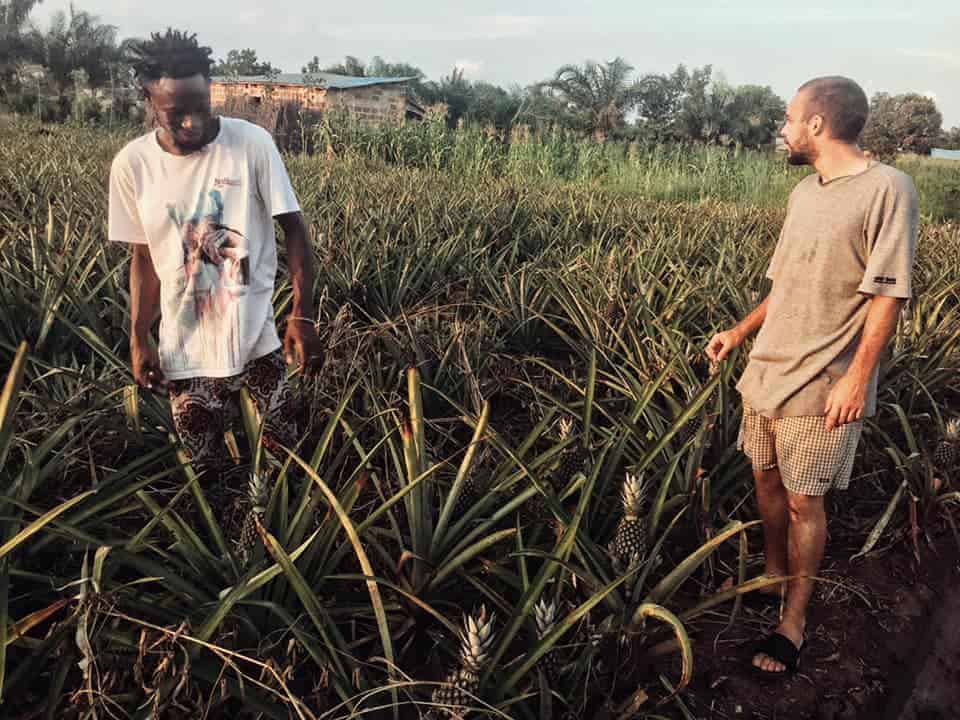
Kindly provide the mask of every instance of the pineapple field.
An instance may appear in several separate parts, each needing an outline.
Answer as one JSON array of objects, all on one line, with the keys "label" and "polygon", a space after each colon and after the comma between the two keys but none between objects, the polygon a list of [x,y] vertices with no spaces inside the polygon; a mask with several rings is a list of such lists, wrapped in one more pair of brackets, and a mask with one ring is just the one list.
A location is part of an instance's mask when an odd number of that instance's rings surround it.
[{"label": "pineapple field", "polygon": [[[318,268],[315,300],[326,357],[316,377],[290,376],[309,413],[309,428],[297,445],[277,454],[264,448],[256,405],[242,392],[223,443],[231,466],[220,480],[198,475],[174,435],[168,400],[134,385],[128,362],[128,250],[106,242],[107,180],[111,158],[134,133],[10,121],[0,126],[0,500],[0,716],[14,718],[611,718],[855,717],[897,694],[895,649],[874,643],[878,625],[895,642],[915,641],[923,614],[897,610],[903,585],[944,588],[958,559],[960,482],[960,228],[959,169],[908,158],[923,200],[915,298],[906,306],[882,366],[879,415],[867,422],[850,491],[830,499],[831,539],[816,602],[813,673],[827,700],[800,677],[762,689],[750,684],[730,654],[774,617],[749,601],[766,584],[749,462],[735,449],[741,412],[735,386],[747,352],[711,367],[702,352],[710,335],[746,315],[766,293],[764,274],[783,220],[786,194],[803,173],[768,155],[701,149],[614,150],[585,139],[516,137],[507,149],[478,130],[443,131],[428,123],[414,130],[322,129],[327,153],[286,155],[287,167],[312,231]],[[273,303],[281,330],[292,292],[281,268]]]}]

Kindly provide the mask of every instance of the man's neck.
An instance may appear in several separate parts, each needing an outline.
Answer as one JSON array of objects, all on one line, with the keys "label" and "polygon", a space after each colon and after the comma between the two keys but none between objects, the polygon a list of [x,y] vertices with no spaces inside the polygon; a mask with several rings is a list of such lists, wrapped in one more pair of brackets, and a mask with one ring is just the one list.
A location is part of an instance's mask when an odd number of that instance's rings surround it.
[{"label": "man's neck", "polygon": [[866,170],[870,165],[870,161],[856,144],[839,144],[826,151],[822,152],[814,163],[814,167],[818,173],[823,183],[829,182],[837,178],[858,174]]},{"label": "man's neck", "polygon": [[220,116],[214,116],[213,120],[208,126],[205,132],[201,146],[199,148],[187,150],[178,146],[169,135],[166,130],[161,129],[157,136],[159,144],[164,151],[177,156],[186,156],[198,151],[210,143],[218,136],[220,129]]}]

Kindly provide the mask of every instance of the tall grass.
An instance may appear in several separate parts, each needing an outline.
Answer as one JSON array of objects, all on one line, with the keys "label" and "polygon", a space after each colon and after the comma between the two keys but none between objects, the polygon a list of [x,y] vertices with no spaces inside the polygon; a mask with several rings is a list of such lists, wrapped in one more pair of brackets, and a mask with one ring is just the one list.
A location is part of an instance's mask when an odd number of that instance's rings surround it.
[{"label": "tall grass", "polygon": [[[783,207],[791,190],[811,169],[788,166],[782,153],[692,144],[646,145],[636,142],[599,142],[559,128],[533,132],[526,126],[517,126],[507,132],[470,125],[448,129],[442,116],[404,125],[374,127],[334,114],[318,128],[316,147],[320,151],[406,167],[442,170],[464,177],[508,177],[520,182],[572,182],[602,187],[653,200],[680,202],[713,199],[757,207]],[[931,220],[960,219],[960,163],[905,155],[895,165],[912,176],[921,192],[922,212]]]}]

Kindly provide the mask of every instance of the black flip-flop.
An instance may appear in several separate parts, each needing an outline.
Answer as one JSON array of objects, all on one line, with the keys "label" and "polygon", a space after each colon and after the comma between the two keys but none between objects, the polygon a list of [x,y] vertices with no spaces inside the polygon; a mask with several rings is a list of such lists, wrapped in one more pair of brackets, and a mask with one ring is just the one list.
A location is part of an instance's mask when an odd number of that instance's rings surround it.
[{"label": "black flip-flop", "polygon": [[[806,643],[801,644],[799,648],[787,637],[779,633],[774,632],[760,640],[751,644],[749,661],[751,670],[755,676],[760,677],[766,680],[795,674],[798,668],[800,655]],[[785,671],[767,671],[753,665],[753,658],[758,654],[763,654],[784,665]]]}]

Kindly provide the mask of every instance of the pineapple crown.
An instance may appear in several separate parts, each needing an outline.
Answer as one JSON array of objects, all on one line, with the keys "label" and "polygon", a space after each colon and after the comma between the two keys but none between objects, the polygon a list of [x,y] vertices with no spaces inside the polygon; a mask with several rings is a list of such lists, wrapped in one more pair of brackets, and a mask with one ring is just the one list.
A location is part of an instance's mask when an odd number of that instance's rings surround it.
[{"label": "pineapple crown", "polygon": [[946,423],[943,439],[949,443],[955,445],[960,445],[960,418],[953,418]]},{"label": "pineapple crown", "polygon": [[463,620],[463,628],[460,633],[461,647],[460,651],[461,665],[466,669],[479,672],[485,662],[493,640],[493,627],[495,615],[488,614],[485,606],[481,605],[479,613],[472,615],[465,614]]},{"label": "pineapple crown", "polygon": [[542,596],[538,601],[534,608],[535,618],[539,638],[544,637],[553,627],[556,621],[558,613],[558,609],[555,603],[546,601]]},{"label": "pineapple crown", "polygon": [[637,475],[627,472],[621,494],[625,514],[629,516],[635,516],[639,514],[645,500],[646,492],[646,483]]},{"label": "pineapple crown", "polygon": [[265,510],[267,504],[269,499],[269,488],[266,474],[261,472],[251,472],[248,484],[248,494],[251,505],[256,509]]},{"label": "pineapple crown", "polygon": [[572,418],[568,417],[564,417],[559,420],[560,432],[560,438],[562,441],[567,440],[571,436],[574,422]]}]

